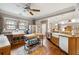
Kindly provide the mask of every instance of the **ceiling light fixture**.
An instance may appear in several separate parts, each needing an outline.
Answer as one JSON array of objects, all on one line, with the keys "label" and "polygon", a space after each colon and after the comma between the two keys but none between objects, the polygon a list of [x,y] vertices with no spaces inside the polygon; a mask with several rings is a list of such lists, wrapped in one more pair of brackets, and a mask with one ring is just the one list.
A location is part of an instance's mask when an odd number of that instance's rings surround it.
[{"label": "ceiling light fixture", "polygon": [[72,19],[71,22],[76,22],[76,19]]},{"label": "ceiling light fixture", "polygon": [[54,24],[57,26],[59,24]]},{"label": "ceiling light fixture", "polygon": [[61,24],[64,24],[66,22],[62,21]]}]

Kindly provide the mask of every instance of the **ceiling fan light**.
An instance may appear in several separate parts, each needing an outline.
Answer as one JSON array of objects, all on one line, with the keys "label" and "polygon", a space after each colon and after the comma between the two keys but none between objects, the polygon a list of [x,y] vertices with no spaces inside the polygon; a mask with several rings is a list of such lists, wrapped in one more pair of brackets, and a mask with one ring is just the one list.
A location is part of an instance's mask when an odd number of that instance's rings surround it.
[{"label": "ceiling fan light", "polygon": [[36,9],[31,9],[32,11],[36,11],[40,12],[40,10]]},{"label": "ceiling fan light", "polygon": [[32,15],[35,15],[31,12],[28,12]]}]

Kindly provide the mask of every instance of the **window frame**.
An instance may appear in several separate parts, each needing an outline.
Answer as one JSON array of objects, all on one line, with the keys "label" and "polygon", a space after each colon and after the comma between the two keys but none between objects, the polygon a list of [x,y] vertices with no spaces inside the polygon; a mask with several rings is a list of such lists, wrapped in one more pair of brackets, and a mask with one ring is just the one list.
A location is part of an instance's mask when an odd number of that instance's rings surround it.
[{"label": "window frame", "polygon": [[[21,20],[21,21],[20,20],[18,25],[19,30],[26,30],[28,27],[27,26],[28,26],[28,22],[27,21]],[[22,26],[25,27],[25,29],[19,27]],[[23,23],[23,24],[20,23]],[[24,25],[23,25],[24,24]]]},{"label": "window frame", "polygon": [[[4,25],[4,29],[7,30],[15,30],[17,28],[17,24],[16,20],[12,19],[5,19]],[[14,26],[15,28],[14,29],[10,28],[7,27],[9,26]],[[14,22],[14,24],[9,23],[9,22]],[[7,22],[8,22],[8,23],[7,23]]]}]

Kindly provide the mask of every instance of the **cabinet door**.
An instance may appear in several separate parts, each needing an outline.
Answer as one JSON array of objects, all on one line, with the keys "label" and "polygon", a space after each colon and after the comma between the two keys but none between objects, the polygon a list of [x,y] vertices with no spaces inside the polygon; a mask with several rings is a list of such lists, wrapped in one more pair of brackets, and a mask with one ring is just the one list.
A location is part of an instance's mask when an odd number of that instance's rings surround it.
[{"label": "cabinet door", "polygon": [[59,39],[59,47],[63,50],[68,53],[68,37],[60,36]]},{"label": "cabinet door", "polygon": [[8,46],[0,48],[0,55],[10,55],[11,50],[10,47],[11,46]]},{"label": "cabinet door", "polygon": [[79,38],[77,38],[77,54],[79,54]]},{"label": "cabinet door", "polygon": [[51,41],[58,46],[59,46],[59,38],[53,37],[52,37]]}]

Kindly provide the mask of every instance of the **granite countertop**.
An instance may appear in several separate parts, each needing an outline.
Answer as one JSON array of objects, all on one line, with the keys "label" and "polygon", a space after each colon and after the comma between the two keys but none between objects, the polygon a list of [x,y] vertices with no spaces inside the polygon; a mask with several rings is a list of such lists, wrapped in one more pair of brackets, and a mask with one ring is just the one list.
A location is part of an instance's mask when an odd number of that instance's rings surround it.
[{"label": "granite countertop", "polygon": [[74,35],[72,35],[60,33],[52,33],[52,36],[59,38],[59,36],[63,36],[70,37],[77,37]]},{"label": "granite countertop", "polygon": [[3,35],[0,35],[0,48],[3,47],[10,45],[10,44],[7,37]]}]

